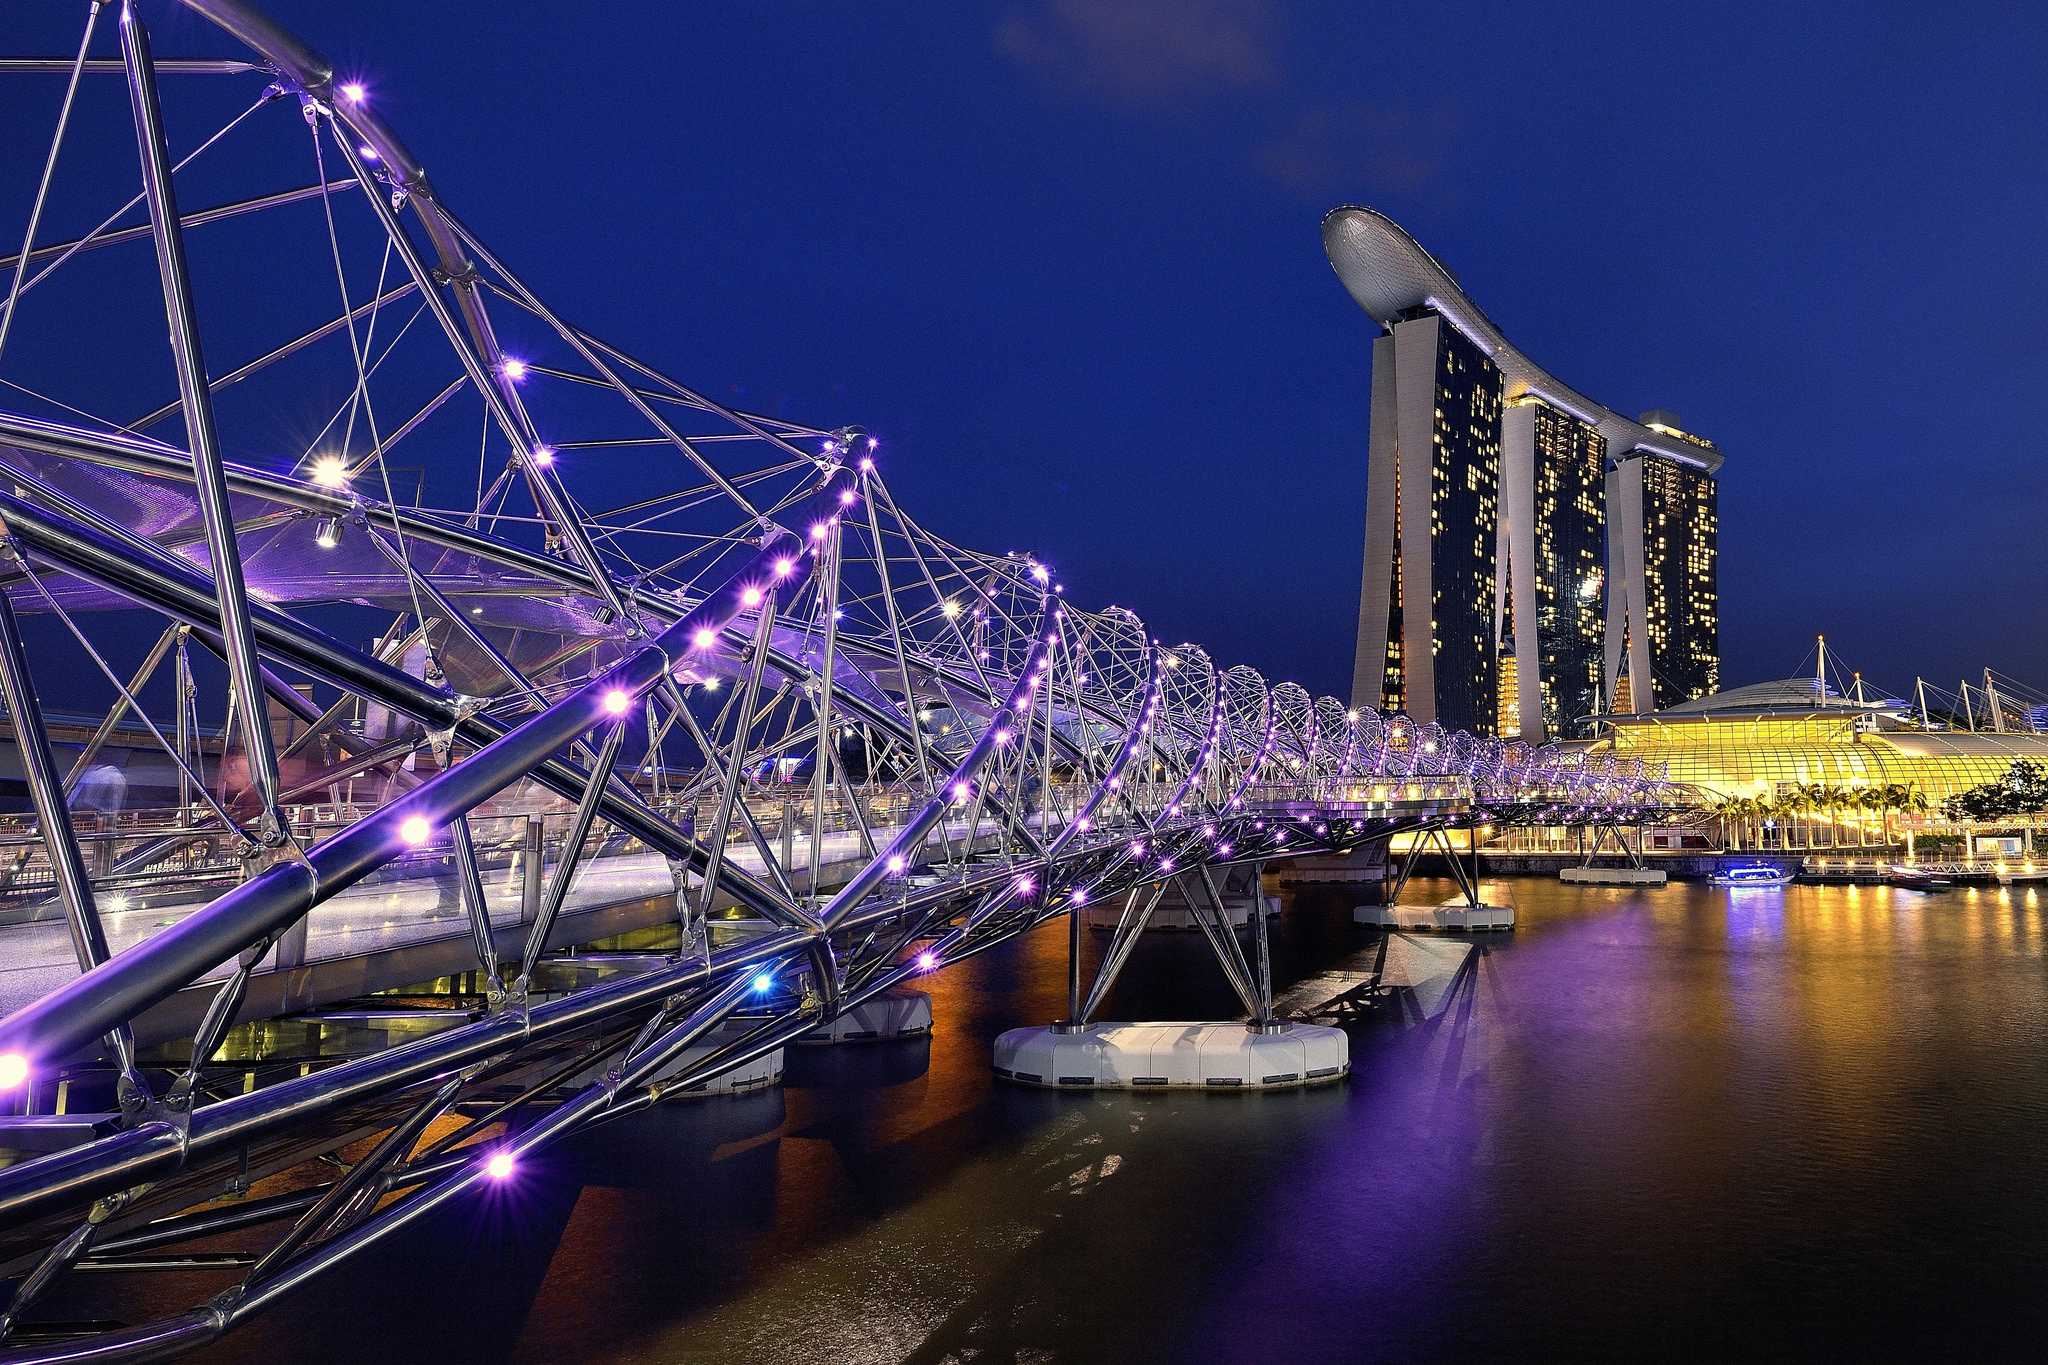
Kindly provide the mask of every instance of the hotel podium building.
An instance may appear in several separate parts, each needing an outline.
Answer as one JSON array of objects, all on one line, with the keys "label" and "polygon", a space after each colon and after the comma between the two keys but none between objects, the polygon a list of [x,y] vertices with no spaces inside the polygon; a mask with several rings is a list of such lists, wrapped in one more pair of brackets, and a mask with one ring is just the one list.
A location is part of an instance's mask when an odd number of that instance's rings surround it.
[{"label": "hotel podium building", "polygon": [[1369,208],[1333,210],[1322,224],[1326,251],[1346,289],[1381,329],[1372,349],[1366,533],[1353,703],[1534,743],[1579,736],[1588,717],[1609,712],[1650,712],[1708,695],[1718,688],[1717,448],[1659,409],[1630,421],[1560,383],[1516,350],[1445,267],[1391,220]]}]

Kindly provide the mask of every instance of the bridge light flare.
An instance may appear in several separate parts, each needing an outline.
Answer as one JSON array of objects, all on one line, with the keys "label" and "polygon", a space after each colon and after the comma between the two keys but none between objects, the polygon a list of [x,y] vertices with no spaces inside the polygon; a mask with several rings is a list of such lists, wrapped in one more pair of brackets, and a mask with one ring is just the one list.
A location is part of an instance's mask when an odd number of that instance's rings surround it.
[{"label": "bridge light flare", "polygon": [[762,973],[755,976],[752,983],[754,991],[758,993],[765,993],[773,987],[773,976],[768,973]]},{"label": "bridge light flare", "polygon": [[528,366],[524,361],[513,359],[508,359],[503,363],[502,370],[506,378],[516,383],[522,381],[528,373]]},{"label": "bridge light flare", "polygon": [[613,689],[605,694],[604,705],[606,711],[614,715],[623,714],[631,704],[632,696],[623,689]]},{"label": "bridge light flare", "polygon": [[792,559],[786,557],[777,560],[774,567],[775,574],[779,577],[786,577],[794,571],[794,563]]},{"label": "bridge light flare", "polygon": [[744,606],[751,607],[758,607],[763,599],[763,592],[757,587],[750,586],[743,589],[741,596],[741,601]]},{"label": "bridge light flare", "polygon": [[493,1155],[486,1164],[486,1173],[494,1179],[502,1181],[510,1178],[516,1172],[516,1161],[511,1152],[502,1151]]},{"label": "bridge light flare", "polygon": [[937,955],[928,949],[918,954],[916,961],[918,969],[923,972],[929,972],[935,970],[938,964]]},{"label": "bridge light flare", "polygon": [[850,506],[856,501],[856,495],[852,489],[847,489],[840,493],[839,500],[842,506]]},{"label": "bridge light flare", "polygon": [[899,875],[905,870],[906,860],[902,854],[891,854],[887,860],[886,866],[889,873],[893,875]]},{"label": "bridge light flare", "polygon": [[1086,903],[1088,897],[1086,888],[1076,887],[1071,894],[1072,903],[1076,905],[1081,905]]},{"label": "bridge light flare", "polygon": [[811,538],[816,541],[821,541],[825,538],[827,531],[826,524],[820,523],[812,526],[810,533]]},{"label": "bridge light flare", "polygon": [[360,103],[364,100],[366,92],[364,86],[359,83],[351,82],[339,87],[344,98],[351,103]]},{"label": "bridge light flare", "polygon": [[701,649],[710,649],[715,645],[717,637],[715,632],[708,628],[703,628],[696,631],[692,637],[694,647]]},{"label": "bridge light flare", "polygon": [[25,1057],[17,1053],[10,1053],[0,1057],[0,1091],[16,1089],[27,1081],[30,1071],[29,1063]]},{"label": "bridge light flare", "polygon": [[431,832],[430,823],[424,817],[414,816],[403,821],[400,828],[400,836],[406,843],[416,846],[426,844]]},{"label": "bridge light flare", "polygon": [[348,480],[346,462],[338,455],[326,455],[318,458],[314,461],[311,469],[313,481],[321,487],[336,488],[344,486]]}]

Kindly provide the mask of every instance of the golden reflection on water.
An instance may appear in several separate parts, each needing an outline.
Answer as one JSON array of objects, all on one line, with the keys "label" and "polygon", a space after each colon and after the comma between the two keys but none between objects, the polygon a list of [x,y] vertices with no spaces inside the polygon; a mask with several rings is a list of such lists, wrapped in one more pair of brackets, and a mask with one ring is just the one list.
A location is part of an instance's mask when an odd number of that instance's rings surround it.
[{"label": "golden reflection on water", "polygon": [[[929,979],[936,1023],[930,1040],[793,1053],[780,1091],[673,1106],[599,1134],[532,1186],[517,1220],[474,1216],[410,1260],[365,1267],[216,1347],[206,1360],[348,1362],[397,1351],[440,1359],[762,1365],[1040,1360],[1066,1365],[1546,1359],[1670,1357],[1674,1341],[1696,1358],[1948,1359],[1974,1331],[1982,1359],[2014,1358],[2038,1348],[2048,1196],[2048,991],[2038,888],[1920,894],[1881,886],[1580,888],[1516,878],[1517,930],[1479,938],[1438,1013],[1383,1018],[1354,1030],[1349,1085],[1275,1095],[1065,1094],[995,1085],[988,1048],[999,1031],[1066,1012],[1066,927],[1058,923]],[[1198,934],[1159,934],[1141,944],[1104,1017],[1216,1017],[1236,1011]],[[1353,895],[1317,890],[1288,898],[1274,937],[1276,987],[1356,958],[1379,940],[1349,923]],[[1417,880],[1413,900],[1448,899],[1449,883]],[[111,1316],[108,1303],[78,1301],[75,1317]],[[1089,974],[1108,936],[1084,934]],[[125,1276],[76,1277],[93,1294]]]}]

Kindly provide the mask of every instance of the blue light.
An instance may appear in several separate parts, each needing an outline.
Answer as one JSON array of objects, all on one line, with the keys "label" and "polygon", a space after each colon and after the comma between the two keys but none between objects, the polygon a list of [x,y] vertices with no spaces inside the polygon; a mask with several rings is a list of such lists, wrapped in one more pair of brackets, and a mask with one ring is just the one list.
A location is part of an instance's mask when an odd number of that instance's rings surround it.
[{"label": "blue light", "polygon": [[753,986],[755,991],[764,993],[771,989],[774,980],[770,974],[764,973],[754,977]]}]

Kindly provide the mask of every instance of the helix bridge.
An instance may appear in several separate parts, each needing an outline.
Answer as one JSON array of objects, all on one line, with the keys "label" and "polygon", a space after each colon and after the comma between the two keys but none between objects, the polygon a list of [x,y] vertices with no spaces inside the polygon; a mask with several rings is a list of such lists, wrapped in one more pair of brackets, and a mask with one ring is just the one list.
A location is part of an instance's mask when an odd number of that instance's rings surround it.
[{"label": "helix bridge", "polygon": [[[705,1089],[879,998],[1085,905],[1121,904],[1123,943],[1170,886],[1190,902],[1251,1017],[1272,1004],[1222,911],[1219,878],[1278,858],[1347,854],[1405,832],[1693,819],[1699,798],[1637,764],[1502,741],[1357,709],[1153,637],[1132,610],[1087,608],[1048,563],[957,546],[897,504],[877,441],[858,428],[816,429],[729,405],[558,315],[444,203],[368,88],[243,0],[91,5],[76,55],[0,58],[0,68],[57,116],[0,317],[0,678],[26,797],[0,824],[0,1276],[18,1280],[0,1325],[5,1360],[160,1360],[198,1348],[570,1135]],[[66,1277],[100,1271],[189,1280],[190,1310],[138,1324],[39,1325],[36,1308]],[[141,193],[89,203],[73,160],[137,155]],[[365,1009],[364,999],[444,977],[463,981],[462,1008]],[[557,950],[665,930],[664,948],[570,958]],[[325,1161],[320,1179],[249,1197],[264,1178]],[[157,57],[149,21],[201,51],[235,56]],[[164,388],[152,411],[113,410],[152,375]],[[238,1230],[258,1252],[191,1250]],[[114,699],[80,719],[72,695]]]}]

